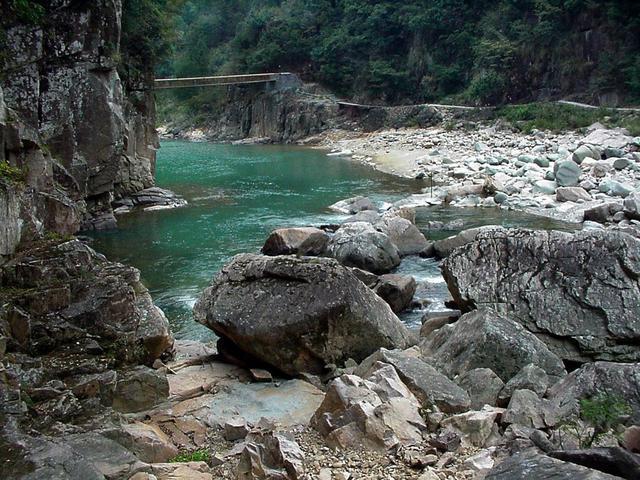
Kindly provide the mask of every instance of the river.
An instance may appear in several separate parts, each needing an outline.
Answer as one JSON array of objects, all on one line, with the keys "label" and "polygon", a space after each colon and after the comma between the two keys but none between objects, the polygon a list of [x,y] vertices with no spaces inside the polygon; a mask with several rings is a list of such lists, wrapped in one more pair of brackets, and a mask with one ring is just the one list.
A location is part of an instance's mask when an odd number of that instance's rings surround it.
[{"label": "river", "polygon": [[[177,338],[207,340],[213,338],[213,333],[193,320],[191,309],[200,292],[209,284],[213,276],[230,257],[241,252],[257,252],[270,232],[278,227],[337,223],[345,218],[326,209],[334,202],[355,195],[366,195],[376,202],[391,202],[420,191],[423,186],[419,181],[396,178],[349,160],[327,156],[324,151],[292,146],[243,146],[163,140],[157,159],[157,185],[183,195],[190,205],[178,209],[136,213],[119,216],[119,230],[93,233],[93,247],[109,258],[138,268],[157,305],[165,311]],[[554,227],[547,220],[491,209],[468,209],[439,208],[421,210],[417,214],[419,227],[429,220],[463,219],[465,228],[492,223],[510,226]],[[404,260],[398,272],[413,275],[421,284],[418,295],[430,301],[421,311],[408,312],[400,317],[406,322],[416,326],[425,310],[441,309],[448,294],[435,260],[410,257]],[[457,232],[437,232],[439,237]]]}]

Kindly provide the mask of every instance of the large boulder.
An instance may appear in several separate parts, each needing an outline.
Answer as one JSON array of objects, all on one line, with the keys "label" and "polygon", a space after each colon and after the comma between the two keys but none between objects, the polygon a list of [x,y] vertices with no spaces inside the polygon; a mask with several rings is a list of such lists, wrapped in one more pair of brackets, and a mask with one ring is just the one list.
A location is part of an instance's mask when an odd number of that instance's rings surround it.
[{"label": "large boulder", "polygon": [[350,214],[352,215],[362,211],[369,210],[376,211],[377,209],[373,203],[369,198],[361,196],[357,196],[342,200],[337,202],[328,207],[330,209],[339,212],[339,213]]},{"label": "large boulder", "polygon": [[325,258],[299,258],[288,256],[272,257],[249,254],[235,256],[222,270],[201,296],[194,308],[195,319],[210,328],[248,354],[289,374],[303,372],[320,373],[327,363],[342,363],[349,358],[360,361],[381,347],[404,348],[410,343],[410,334],[386,303],[362,283],[347,269],[334,260]]},{"label": "large boulder", "polygon": [[611,475],[592,469],[549,457],[545,455],[528,453],[519,454],[508,458],[490,471],[485,478],[485,480],[575,480],[620,480],[620,477]]},{"label": "large boulder", "polygon": [[585,364],[554,385],[548,390],[547,395],[555,407],[559,418],[564,418],[579,413],[579,400],[605,395],[620,399],[631,407],[631,414],[630,423],[640,424],[640,363],[593,362]]},{"label": "large boulder", "polygon": [[417,288],[417,284],[415,280],[412,276],[392,274],[386,274],[380,276],[372,290],[388,303],[393,311],[397,313],[407,309],[410,306]]},{"label": "large boulder", "polygon": [[386,273],[399,265],[400,261],[398,248],[393,244],[388,236],[376,230],[371,224],[363,222],[354,222],[343,225],[336,233],[330,241],[327,252],[329,256],[334,257],[344,265],[363,269],[378,274]]},{"label": "large boulder", "polygon": [[434,242],[434,249],[437,256],[441,258],[445,258],[454,250],[459,247],[474,241],[478,235],[484,232],[499,230],[503,230],[503,227],[492,225],[487,226],[482,226],[464,230],[457,234],[441,240]]},{"label": "large boulder", "polygon": [[422,442],[422,432],[426,430],[426,425],[419,412],[420,405],[418,401],[402,382],[392,366],[377,362],[377,369],[366,380],[354,375],[344,375],[334,380],[329,386],[324,400],[312,418],[311,423],[332,447],[351,448],[356,445],[363,445],[373,449],[386,450],[399,446],[410,446]]},{"label": "large boulder", "polygon": [[80,354],[107,354],[122,363],[150,363],[172,347],[173,341],[168,322],[162,311],[154,305],[148,291],[140,281],[140,272],[134,268],[111,262],[80,241],[53,241],[23,252],[5,265],[0,272],[0,282],[12,293],[0,307],[0,327],[6,321],[10,335],[10,350],[40,354],[69,351]]},{"label": "large boulder", "polygon": [[457,385],[444,375],[417,357],[405,352],[396,350],[392,351],[382,348],[364,360],[354,373],[366,378],[377,361],[393,365],[402,380],[425,407],[437,406],[444,413],[456,413],[468,410],[470,406],[470,400],[467,392]]},{"label": "large boulder", "polygon": [[574,234],[556,231],[498,230],[482,233],[472,242],[454,251],[443,263],[443,273],[454,300],[465,310],[487,306],[506,313],[510,319],[517,321],[546,342],[551,350],[565,360],[582,361],[595,359],[625,361],[637,361],[640,356],[640,240],[623,232],[600,230],[578,232]]},{"label": "large boulder", "polygon": [[397,216],[386,216],[381,221],[376,224],[377,228],[388,236],[391,241],[397,248],[400,256],[413,255],[419,254],[427,249],[429,243],[417,227],[408,219]]},{"label": "large boulder", "polygon": [[476,368],[489,368],[498,375],[503,382],[507,382],[525,366],[533,362],[546,371],[548,375],[557,379],[566,374],[562,361],[548,349],[544,343],[518,323],[490,309],[481,309],[463,315],[457,322],[442,327],[420,342],[421,353],[425,360],[439,369],[451,378]]},{"label": "large boulder", "polygon": [[262,248],[262,253],[273,256],[294,254],[315,256],[323,254],[329,241],[329,236],[323,231],[317,228],[311,227],[298,227],[296,228],[284,228],[275,230],[270,234]]}]

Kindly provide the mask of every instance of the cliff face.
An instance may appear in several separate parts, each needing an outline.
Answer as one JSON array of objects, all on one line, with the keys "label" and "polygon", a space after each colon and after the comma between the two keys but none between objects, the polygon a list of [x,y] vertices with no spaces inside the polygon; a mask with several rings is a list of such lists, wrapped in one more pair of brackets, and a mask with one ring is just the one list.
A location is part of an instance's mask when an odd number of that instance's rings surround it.
[{"label": "cliff face", "polygon": [[[62,190],[75,205],[80,227],[85,229],[115,226],[111,203],[115,199],[153,185],[156,141],[154,128],[155,114],[149,82],[140,84],[135,92],[124,92],[116,67],[119,56],[122,0],[102,0],[91,2],[58,0],[49,2],[42,20],[35,24],[4,20],[6,52],[0,74],[5,102],[33,138],[31,144],[45,146],[43,160],[11,155],[8,159],[11,165],[29,172],[26,185],[40,192],[56,192]],[[53,172],[52,179],[35,172]]]}]

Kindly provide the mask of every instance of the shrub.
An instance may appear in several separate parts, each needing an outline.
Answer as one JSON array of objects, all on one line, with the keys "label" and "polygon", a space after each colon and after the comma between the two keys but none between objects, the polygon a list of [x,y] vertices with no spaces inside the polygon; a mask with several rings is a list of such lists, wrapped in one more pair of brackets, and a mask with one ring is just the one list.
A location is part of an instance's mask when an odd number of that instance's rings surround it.
[{"label": "shrub", "polygon": [[168,461],[171,463],[176,463],[197,461],[201,461],[208,462],[211,456],[209,451],[206,449],[200,449],[192,452],[188,452],[182,453],[173,458]]}]

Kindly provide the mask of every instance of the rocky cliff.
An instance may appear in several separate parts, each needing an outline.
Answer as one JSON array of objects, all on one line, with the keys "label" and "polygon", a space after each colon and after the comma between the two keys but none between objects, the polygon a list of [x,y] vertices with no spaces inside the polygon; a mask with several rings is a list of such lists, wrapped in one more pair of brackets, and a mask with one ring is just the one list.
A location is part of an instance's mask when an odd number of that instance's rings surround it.
[{"label": "rocky cliff", "polygon": [[[9,15],[2,20],[4,51],[0,65],[0,85],[4,91],[4,102],[14,113],[4,125],[15,134],[5,134],[4,141],[10,165],[27,172],[25,184],[40,194],[54,195],[73,210],[73,225],[60,227],[69,230],[111,227],[115,225],[111,204],[113,200],[153,185],[156,142],[154,126],[155,114],[150,82],[138,82],[134,89],[125,92],[116,68],[119,61],[122,6],[121,0],[102,0],[94,2],[57,0],[47,3],[42,15],[29,21]],[[46,228],[58,231],[57,224],[49,224]],[[38,149],[40,153],[24,153]]]},{"label": "rocky cliff", "polygon": [[166,134],[178,137],[189,137],[189,131],[194,129],[203,130],[207,139],[219,141],[235,141],[249,139],[262,142],[291,143],[308,139],[325,131],[337,128],[360,131],[372,131],[384,128],[398,128],[411,126],[424,127],[439,123],[443,118],[435,108],[425,105],[403,107],[361,106],[342,103],[334,96],[318,89],[316,85],[304,85],[300,82],[287,85],[282,88],[259,85],[230,87],[220,103],[203,123],[200,119],[196,124],[191,117],[184,122],[177,121],[167,127]]}]

